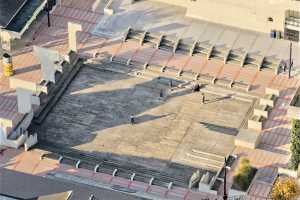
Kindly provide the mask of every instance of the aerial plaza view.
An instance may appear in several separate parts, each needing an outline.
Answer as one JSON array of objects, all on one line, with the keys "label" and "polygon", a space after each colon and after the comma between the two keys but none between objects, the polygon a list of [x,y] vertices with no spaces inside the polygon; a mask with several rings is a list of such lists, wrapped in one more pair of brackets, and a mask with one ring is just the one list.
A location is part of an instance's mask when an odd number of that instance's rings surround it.
[{"label": "aerial plaza view", "polygon": [[294,0],[58,0],[0,0],[0,199],[7,200],[149,200],[295,200],[300,198],[300,0]]}]

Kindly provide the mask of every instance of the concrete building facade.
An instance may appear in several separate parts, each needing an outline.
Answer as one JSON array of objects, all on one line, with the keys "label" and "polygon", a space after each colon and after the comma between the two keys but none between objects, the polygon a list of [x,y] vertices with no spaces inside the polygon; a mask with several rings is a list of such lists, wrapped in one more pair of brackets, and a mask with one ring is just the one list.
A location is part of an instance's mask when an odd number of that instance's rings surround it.
[{"label": "concrete building facade", "polygon": [[186,16],[199,19],[231,26],[260,32],[269,33],[273,31],[277,31],[277,37],[284,37],[295,41],[299,41],[300,21],[300,0],[253,0],[249,1],[241,0],[174,0],[155,0],[157,1],[179,6],[187,7]]}]

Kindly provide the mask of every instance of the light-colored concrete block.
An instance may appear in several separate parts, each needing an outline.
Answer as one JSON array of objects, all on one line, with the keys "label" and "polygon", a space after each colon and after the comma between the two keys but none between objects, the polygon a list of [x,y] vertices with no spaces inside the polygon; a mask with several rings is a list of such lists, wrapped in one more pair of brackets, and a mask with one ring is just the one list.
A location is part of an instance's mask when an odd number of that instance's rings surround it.
[{"label": "light-colored concrete block", "polygon": [[258,116],[262,116],[266,118],[268,118],[269,114],[271,110],[271,107],[267,105],[258,105],[260,106],[256,106],[254,109],[254,113],[253,114]]},{"label": "light-colored concrete block", "polygon": [[280,90],[272,88],[270,88],[266,87],[265,92],[265,94],[276,95],[277,97],[280,96]]},{"label": "light-colored concrete block", "polygon": [[252,149],[255,149],[259,142],[259,132],[253,130],[245,129],[241,129],[238,134],[235,138],[235,145],[238,146],[244,147]]},{"label": "light-colored concrete block", "polygon": [[4,50],[11,51],[12,47],[12,38],[9,32],[2,30],[0,30],[0,37],[1,45]]},{"label": "light-colored concrete block", "polygon": [[9,80],[9,84],[10,88],[14,89],[18,88],[22,88],[33,92],[36,93],[42,92],[47,93],[48,93],[48,90],[46,86],[44,86],[34,83],[35,82],[25,81],[14,77],[10,77]]},{"label": "light-colored concrete block", "polygon": [[265,120],[266,119],[262,116],[253,115],[248,121],[248,129],[252,129],[254,130],[261,131],[263,127],[263,123]]},{"label": "light-colored concrete block", "polygon": [[82,31],[82,26],[81,24],[71,23],[73,22],[68,22],[68,32],[69,50],[72,51],[77,52],[77,35],[76,37],[77,32]]},{"label": "light-colored concrete block", "polygon": [[27,151],[38,142],[37,133],[34,134],[29,136],[26,140],[24,144],[24,148],[26,152]]},{"label": "light-colored concrete block", "polygon": [[36,56],[38,57],[39,61],[41,64],[41,68],[43,80],[50,81],[53,83],[55,83],[55,75],[57,71],[62,72],[63,69],[62,68],[61,63],[62,59],[58,51],[51,50],[46,48],[42,48],[37,46],[34,46],[33,48]]},{"label": "light-colored concrete block", "polygon": [[29,90],[21,88],[16,88],[17,98],[18,112],[24,114],[28,113],[32,111],[32,105],[40,105],[40,101],[38,97],[34,96],[33,97],[33,92]]},{"label": "light-colored concrete block", "polygon": [[265,94],[263,98],[260,98],[259,103],[261,105],[265,105],[269,106],[273,108],[277,99],[277,96],[273,94]]}]

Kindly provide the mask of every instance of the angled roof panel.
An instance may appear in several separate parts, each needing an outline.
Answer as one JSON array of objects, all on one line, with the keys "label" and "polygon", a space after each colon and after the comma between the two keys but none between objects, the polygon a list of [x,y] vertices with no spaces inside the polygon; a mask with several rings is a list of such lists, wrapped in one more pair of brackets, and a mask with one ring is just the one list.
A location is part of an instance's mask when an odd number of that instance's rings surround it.
[{"label": "angled roof panel", "polygon": [[23,6],[24,6],[27,1],[28,0],[0,0],[0,27],[5,28],[18,13]]},{"label": "angled roof panel", "polygon": [[36,11],[41,9],[42,8],[40,7],[45,5],[47,0],[27,0],[27,1],[23,7],[20,10],[7,25],[6,28],[8,30],[16,32],[20,32],[26,25],[31,19],[36,17],[34,15]]}]

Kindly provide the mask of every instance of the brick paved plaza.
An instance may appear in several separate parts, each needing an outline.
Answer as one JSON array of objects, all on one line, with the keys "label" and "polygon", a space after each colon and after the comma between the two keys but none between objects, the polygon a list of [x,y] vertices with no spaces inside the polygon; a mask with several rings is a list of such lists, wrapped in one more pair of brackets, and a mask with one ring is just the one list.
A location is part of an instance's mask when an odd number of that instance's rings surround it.
[{"label": "brick paved plaza", "polygon": [[[297,75],[299,68],[299,55],[295,60],[295,67],[292,78],[287,78],[287,71],[276,75],[273,71],[265,70],[258,71],[256,67],[250,66],[243,67],[231,62],[224,64],[222,60],[210,59],[198,54],[193,56],[159,49],[147,44],[142,46],[135,40],[123,41],[120,37],[129,26],[154,32],[180,37],[185,41],[192,41],[196,40],[213,43],[218,46],[224,45],[235,50],[241,48],[254,52],[258,51],[267,56],[277,55],[287,60],[286,42],[275,42],[263,34],[255,33],[184,17],[184,9],[177,7],[150,1],[142,1],[131,6],[127,0],[116,0],[113,6],[118,14],[108,18],[101,10],[92,11],[93,0],[62,0],[62,4],[56,7],[51,13],[51,27],[47,26],[46,16],[40,17],[20,42],[20,48],[13,53],[13,63],[15,70],[15,77],[25,81],[39,82],[41,78],[41,70],[39,62],[32,52],[32,46],[36,45],[58,50],[62,55],[68,52],[67,24],[69,21],[82,24],[84,30],[78,33],[78,46],[80,55],[93,60],[96,64],[85,64],[43,123],[36,127],[39,139],[90,153],[99,157],[117,160],[123,163],[132,163],[160,171],[170,170],[175,163],[188,169],[203,168],[216,172],[218,168],[211,161],[205,162],[199,156],[207,153],[223,157],[229,154],[248,157],[253,166],[258,168],[259,175],[254,179],[248,194],[251,199],[260,200],[266,199],[277,176],[277,167],[286,167],[289,157],[290,135],[290,119],[287,115],[288,105],[299,83]],[[180,188],[169,190],[156,186],[151,187],[139,182],[132,182],[103,174],[98,174],[47,160],[39,161],[41,152],[37,149],[25,153],[20,150],[7,149],[0,157],[0,166],[20,171],[45,176],[52,172],[57,172],[87,177],[108,184],[117,184],[172,199],[181,199],[218,198],[208,194]],[[200,92],[192,92],[191,88],[179,88],[179,81],[175,83],[171,92],[167,78],[135,76],[138,69],[131,66],[122,66],[108,62],[111,55],[126,60],[156,66],[166,66],[179,71],[192,72],[249,85],[248,91],[222,87],[206,84]],[[256,149],[235,146],[234,140],[240,130],[247,127],[247,120],[251,114],[253,106],[269,87],[280,90],[280,94],[259,135],[260,139]],[[0,118],[5,117],[13,120],[17,123],[24,116],[17,112],[17,100],[15,90],[9,87],[9,80],[0,73]],[[228,188],[232,185],[233,171],[229,172]],[[131,114],[135,117],[134,125],[129,124]],[[202,93],[205,93],[205,104],[201,103]],[[294,51],[295,56],[299,51],[298,47]],[[224,193],[221,186],[218,194]],[[148,9],[149,13],[141,14]]]},{"label": "brick paved plaza", "polygon": [[[237,100],[225,93],[221,96],[211,93],[212,91],[205,92],[205,104],[201,104],[201,93],[192,93],[191,89],[182,89],[174,87],[173,91],[169,91],[168,82],[160,79],[146,80],[118,73],[108,72],[90,67],[84,67],[39,129],[39,137],[52,142],[104,156],[111,154],[121,160],[128,160],[137,164],[143,160],[144,165],[156,167],[161,170],[165,169],[170,162],[185,164],[190,164],[195,167],[199,167],[199,162],[185,155],[195,150],[213,153],[223,156],[230,154],[234,148],[234,138],[245,121],[252,102]],[[135,116],[135,124],[131,126],[129,118],[131,114]],[[161,98],[159,93],[162,89],[165,97]],[[207,143],[208,139],[212,142]]]}]

